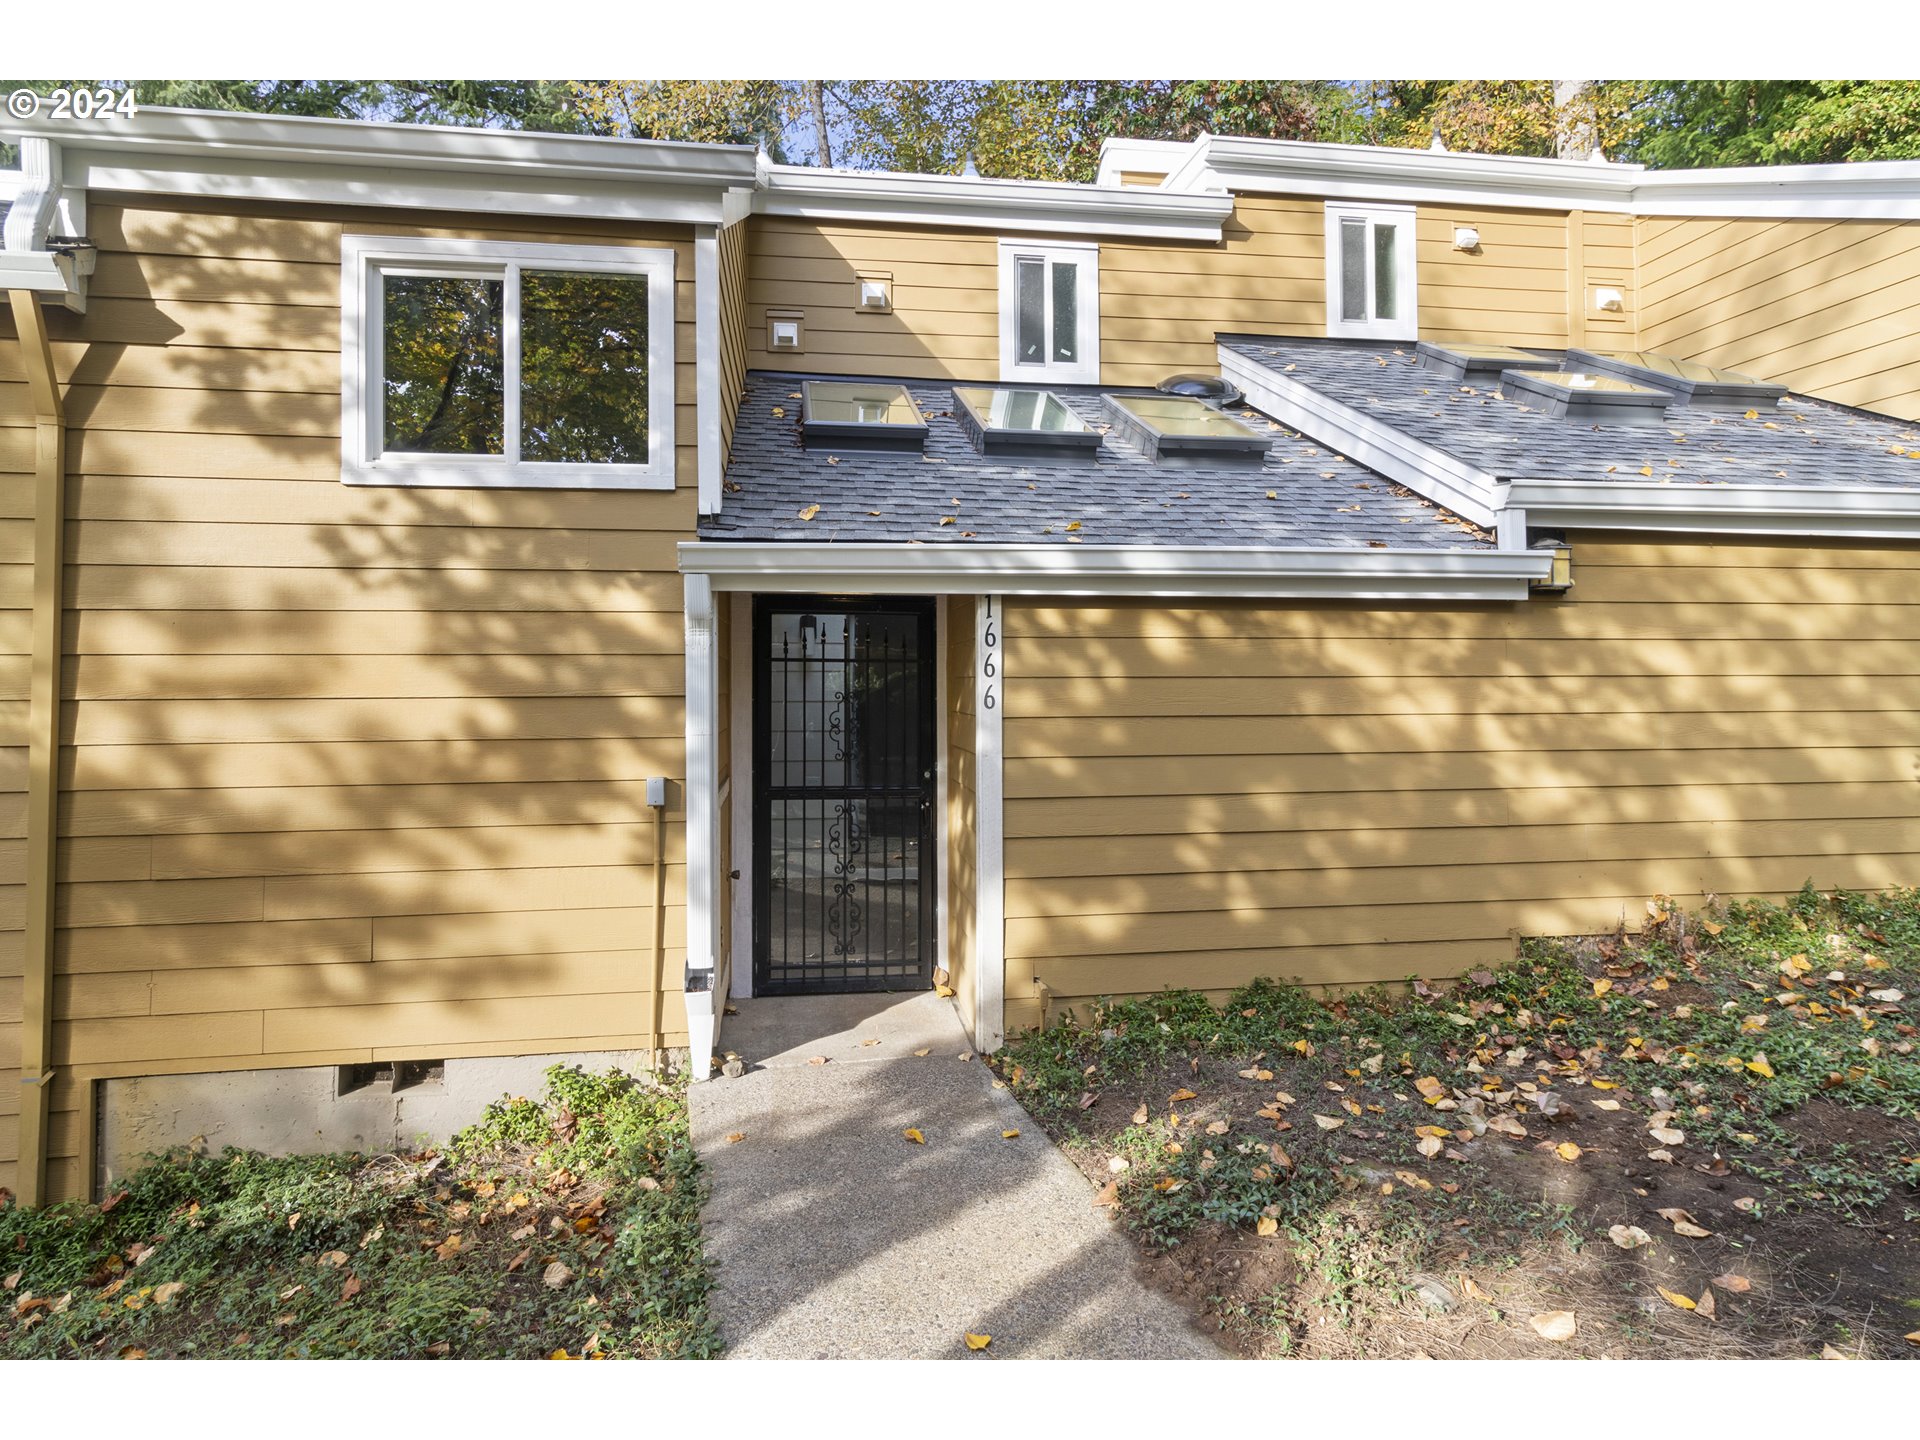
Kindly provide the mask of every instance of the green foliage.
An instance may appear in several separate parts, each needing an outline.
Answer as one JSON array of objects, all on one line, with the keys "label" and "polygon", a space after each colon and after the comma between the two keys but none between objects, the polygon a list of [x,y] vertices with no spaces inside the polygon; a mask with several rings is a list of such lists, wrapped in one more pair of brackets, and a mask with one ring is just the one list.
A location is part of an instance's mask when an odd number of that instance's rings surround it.
[{"label": "green foliage", "polygon": [[[569,1352],[641,1357],[713,1355],[719,1346],[706,1306],[710,1284],[699,1233],[700,1171],[688,1137],[683,1092],[627,1078],[555,1068],[543,1102],[502,1097],[440,1157],[305,1156],[280,1159],[232,1149],[215,1156],[176,1150],[141,1167],[110,1204],[29,1211],[0,1204],[0,1269],[20,1272],[0,1311],[0,1357],[114,1354],[129,1346],[157,1355],[407,1358],[436,1354],[478,1358]],[[563,1263],[577,1279],[549,1287],[542,1271]]]},{"label": "green foliage", "polygon": [[1837,162],[1920,157],[1920,81],[1698,80],[1651,83],[1645,130],[1632,157],[1664,168]]}]

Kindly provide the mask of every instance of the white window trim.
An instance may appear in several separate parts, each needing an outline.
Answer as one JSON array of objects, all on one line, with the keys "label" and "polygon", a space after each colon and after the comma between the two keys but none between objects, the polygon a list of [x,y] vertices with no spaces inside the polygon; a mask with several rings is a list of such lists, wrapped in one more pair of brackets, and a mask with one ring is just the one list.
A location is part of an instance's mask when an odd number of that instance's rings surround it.
[{"label": "white window trim", "polygon": [[[674,421],[674,252],[670,249],[516,243],[441,238],[344,235],[342,239],[341,347],[342,359],[342,480],[348,484],[478,488],[672,490],[676,484]],[[520,267],[644,275],[648,278],[649,392],[648,463],[644,465],[514,461],[497,457],[381,453],[381,375],[382,291],[377,279],[386,271],[496,277],[506,280],[503,346],[509,375],[516,371],[519,345],[518,276]],[[505,420],[508,433],[518,433],[520,399],[516,386],[507,386]]]},{"label": "white window trim", "polygon": [[[1100,384],[1098,247],[1097,243],[1004,239],[999,240],[999,290],[1000,378],[1002,383]],[[1052,361],[1042,365],[1018,364],[1018,261],[1038,258],[1049,264],[1068,261],[1078,267],[1078,361],[1070,365]],[[1045,325],[1050,336],[1052,327],[1052,288],[1049,268]]]},{"label": "white window trim", "polygon": [[[1326,274],[1326,332],[1330,337],[1409,341],[1418,337],[1418,322],[1416,209],[1412,206],[1328,202],[1325,208]],[[1341,317],[1341,259],[1340,236],[1342,220],[1355,217],[1395,224],[1396,292],[1400,299],[1401,316],[1388,320],[1345,321]],[[1374,251],[1371,242],[1365,248],[1367,267],[1366,289],[1370,311],[1374,287]]]}]

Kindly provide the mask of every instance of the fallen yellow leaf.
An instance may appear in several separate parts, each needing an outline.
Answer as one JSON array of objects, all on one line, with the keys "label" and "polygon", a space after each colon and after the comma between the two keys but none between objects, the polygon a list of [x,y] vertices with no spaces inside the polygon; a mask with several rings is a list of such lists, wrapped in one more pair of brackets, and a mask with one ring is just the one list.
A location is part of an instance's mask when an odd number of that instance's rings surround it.
[{"label": "fallen yellow leaf", "polygon": [[1002,1131],[1002,1139],[1009,1140],[1018,1138],[1021,1132],[1017,1129],[1010,1129]]},{"label": "fallen yellow leaf", "polygon": [[925,1138],[922,1132],[916,1128],[908,1128],[903,1131],[903,1137],[912,1143],[919,1145],[925,1145]]},{"label": "fallen yellow leaf", "polygon": [[1692,1311],[1697,1309],[1697,1303],[1690,1297],[1656,1286],[1658,1293],[1671,1304],[1683,1310]]},{"label": "fallen yellow leaf", "polygon": [[1325,1131],[1337,1130],[1347,1123],[1344,1119],[1315,1113],[1314,1118],[1319,1128]]},{"label": "fallen yellow leaf", "polygon": [[1612,980],[1605,978],[1593,980],[1593,993],[1596,998],[1603,996],[1612,989]]},{"label": "fallen yellow leaf", "polygon": [[936,994],[942,998],[952,998],[956,996],[957,992],[952,986],[943,984],[935,987]]},{"label": "fallen yellow leaf", "polygon": [[968,1349],[976,1352],[985,1350],[991,1343],[991,1336],[986,1334],[965,1333],[965,1343]]},{"label": "fallen yellow leaf", "polygon": [[1775,1078],[1775,1073],[1764,1052],[1756,1053],[1754,1058],[1745,1062],[1745,1068],[1765,1078]]},{"label": "fallen yellow leaf", "polygon": [[1571,1163],[1578,1160],[1583,1153],[1580,1147],[1572,1142],[1562,1142],[1555,1147],[1555,1152],[1561,1160]]},{"label": "fallen yellow leaf", "polygon": [[1223,1120],[1216,1120],[1209,1123],[1205,1128],[1207,1134],[1216,1136],[1227,1134],[1230,1128],[1228,1121]]},{"label": "fallen yellow leaf", "polygon": [[1175,1091],[1169,1098],[1169,1105],[1197,1098],[1196,1092],[1182,1088]]},{"label": "fallen yellow leaf", "polygon": [[1541,1338],[1558,1343],[1572,1339],[1577,1332],[1577,1319],[1572,1311],[1552,1311],[1534,1315],[1530,1319],[1530,1325]]},{"label": "fallen yellow leaf", "polygon": [[741,1142],[746,1138],[744,1132],[731,1132],[726,1137],[727,1142],[731,1144]]},{"label": "fallen yellow leaf", "polygon": [[808,505],[798,512],[798,518],[805,521],[812,521],[820,511],[820,507],[817,503]]},{"label": "fallen yellow leaf", "polygon": [[1278,1230],[1277,1220],[1272,1217],[1263,1216],[1256,1222],[1256,1232],[1259,1236],[1266,1237],[1274,1236]]}]

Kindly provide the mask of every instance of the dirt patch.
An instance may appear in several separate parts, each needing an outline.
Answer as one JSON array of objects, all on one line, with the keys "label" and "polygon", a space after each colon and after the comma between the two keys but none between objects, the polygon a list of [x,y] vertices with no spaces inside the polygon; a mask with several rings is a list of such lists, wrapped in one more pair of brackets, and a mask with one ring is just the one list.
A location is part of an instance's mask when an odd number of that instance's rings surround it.
[{"label": "dirt patch", "polygon": [[[1413,997],[1328,1002],[1262,981],[1218,1011],[1181,992],[1102,1008],[1090,1026],[1018,1046],[1001,1065],[1010,1082],[1137,1238],[1144,1275],[1242,1355],[1270,1357],[1845,1357],[1920,1358],[1920,1230],[1920,1072],[1913,1055],[1920,944],[1912,895],[1862,921],[1817,898],[1623,935],[1578,940],[1444,992],[1418,985]],[[1723,932],[1724,953],[1703,950],[1698,938]]]}]

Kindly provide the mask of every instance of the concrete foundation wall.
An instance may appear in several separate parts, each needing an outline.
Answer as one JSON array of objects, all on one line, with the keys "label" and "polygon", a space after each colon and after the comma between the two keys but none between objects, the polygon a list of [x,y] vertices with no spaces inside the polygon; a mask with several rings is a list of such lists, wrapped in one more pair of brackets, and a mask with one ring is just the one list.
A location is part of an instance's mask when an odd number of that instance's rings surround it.
[{"label": "concrete foundation wall", "polygon": [[645,1049],[445,1060],[444,1076],[394,1092],[385,1081],[337,1096],[338,1069],[319,1067],[137,1077],[100,1081],[98,1120],[98,1186],[110,1186],[138,1165],[140,1156],[199,1141],[214,1151],[231,1145],[278,1155],[340,1151],[377,1153],[443,1142],[479,1117],[486,1104],[505,1095],[535,1097],[543,1092],[545,1070],[556,1063],[598,1071],[616,1068],[639,1074],[646,1066]]}]

